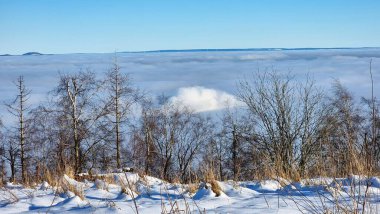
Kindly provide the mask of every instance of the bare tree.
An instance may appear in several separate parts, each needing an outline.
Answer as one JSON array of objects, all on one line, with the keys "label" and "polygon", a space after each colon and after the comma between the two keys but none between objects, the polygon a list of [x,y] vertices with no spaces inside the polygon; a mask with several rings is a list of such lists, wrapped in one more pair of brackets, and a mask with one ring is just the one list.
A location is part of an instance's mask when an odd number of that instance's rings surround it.
[{"label": "bare tree", "polygon": [[167,180],[171,180],[171,176],[169,174],[174,161],[174,146],[176,142],[175,136],[175,132],[179,115],[179,112],[172,112],[170,105],[166,105],[157,115],[155,119],[156,120],[158,129],[154,130],[156,131],[153,136],[154,142],[157,149],[159,153],[161,161],[161,177]]},{"label": "bare tree", "polygon": [[115,143],[116,151],[116,164],[117,168],[121,168],[121,146],[123,139],[123,134],[122,127],[127,121],[127,116],[130,110],[131,105],[134,103],[135,96],[134,95],[135,90],[133,90],[130,84],[130,79],[128,75],[121,73],[119,65],[115,56],[115,61],[112,68],[106,74],[106,78],[104,83],[106,91],[108,92],[108,96],[106,97],[105,108],[108,114],[107,117],[110,122],[111,133],[113,133]]},{"label": "bare tree", "polygon": [[334,162],[330,165],[337,166],[339,175],[348,175],[357,172],[359,165],[359,153],[361,150],[361,144],[359,138],[363,118],[360,114],[359,110],[356,106],[352,94],[337,80],[333,85],[333,96],[329,98],[330,105],[328,117],[328,123],[326,124],[328,131],[328,137],[331,155],[334,159]]},{"label": "bare tree", "polygon": [[[267,154],[270,158],[271,162],[275,169],[276,173],[282,173],[286,176],[291,176],[296,172],[296,168],[299,152],[297,148],[297,142],[302,141],[301,150],[309,155],[312,150],[310,146],[314,141],[310,142],[312,132],[317,134],[315,123],[309,122],[312,117],[318,116],[317,109],[320,102],[321,94],[310,81],[303,84],[296,82],[292,76],[288,74],[282,75],[273,69],[272,71],[256,72],[251,83],[247,81],[242,81],[239,86],[238,96],[245,103],[252,114],[256,122],[256,134],[255,138],[257,142]],[[301,157],[301,161],[305,161],[306,154],[302,154],[304,158]],[[319,120],[314,118],[313,120]]]},{"label": "bare tree", "polygon": [[198,114],[194,113],[190,110],[185,109],[181,109],[180,115],[178,119],[176,129],[174,133],[176,141],[175,146],[176,161],[178,165],[178,170],[180,174],[180,177],[183,182],[188,182],[191,177],[192,167],[193,162],[199,153],[199,150],[204,147],[206,143],[210,141],[211,137],[213,137],[213,126],[210,120],[210,118],[206,118]]},{"label": "bare tree", "polygon": [[30,127],[29,132],[29,137],[31,148],[31,154],[33,154],[30,161],[35,168],[35,175],[34,179],[37,180],[43,176],[48,169],[53,170],[59,175],[64,172],[64,168],[67,163],[68,153],[69,147],[67,138],[68,138],[66,130],[64,130],[62,121],[58,120],[62,116],[56,111],[54,111],[53,107],[48,104],[44,104],[32,109],[29,114],[28,127]]},{"label": "bare tree", "polygon": [[142,105],[143,106],[141,120],[142,118],[142,129],[143,143],[145,152],[144,156],[145,158],[144,162],[145,167],[144,170],[145,174],[150,174],[152,170],[154,158],[155,149],[153,140],[153,135],[154,131],[157,127],[156,126],[155,116],[157,111],[152,105],[153,105],[151,101],[150,100],[146,100]]},{"label": "bare tree", "polygon": [[17,142],[15,142],[15,136],[13,135],[9,136],[6,136],[4,148],[4,157],[9,163],[11,174],[10,180],[11,182],[15,182],[16,181],[17,165],[17,160],[19,152],[19,148],[17,144]]},{"label": "bare tree", "polygon": [[369,123],[370,128],[367,127],[366,134],[366,138],[368,134],[370,138],[370,141],[365,145],[366,149],[367,163],[367,167],[370,172],[374,169],[375,169],[380,166],[379,165],[378,161],[380,156],[379,147],[380,149],[379,140],[379,130],[380,126],[379,119],[379,105],[378,101],[374,95],[374,85],[372,69],[372,58],[369,63],[369,70],[371,82],[371,97],[370,99],[362,98],[362,101],[370,111],[369,116],[370,116]]},{"label": "bare tree", "polygon": [[[222,119],[221,129],[218,135],[219,147],[225,147],[218,149],[225,154],[220,154],[217,156],[223,156],[225,157],[220,157],[219,164],[223,163],[222,158],[226,159],[224,168],[225,171],[229,170],[233,175],[228,177],[238,181],[243,171],[244,174],[246,170],[250,175],[252,170],[248,167],[252,154],[251,152],[254,141],[254,124],[255,126],[254,118],[250,118],[250,113],[240,108],[239,109],[227,108],[223,115]],[[221,165],[219,170],[221,172]]]},{"label": "bare tree", "polygon": [[54,91],[58,98],[57,103],[64,118],[69,126],[69,134],[71,137],[74,161],[74,169],[75,173],[79,173],[83,167],[85,153],[82,149],[82,142],[89,137],[90,126],[96,117],[91,110],[91,105],[95,96],[97,85],[94,74],[88,71],[84,72],[81,71],[76,74],[69,74],[61,75],[60,78],[59,84]]},{"label": "bare tree", "polygon": [[172,103],[168,99],[161,97],[157,106],[154,105],[148,101],[143,103],[142,114],[138,124],[133,128],[134,134],[132,139],[133,143],[134,153],[133,157],[136,167],[141,168],[148,174],[152,174],[163,178],[167,180],[179,179],[187,183],[194,174],[194,161],[201,155],[200,151],[210,140],[213,135],[213,126],[209,118],[206,118],[199,114],[193,112],[187,108],[177,104]]},{"label": "bare tree", "polygon": [[0,120],[0,143],[1,141],[0,150],[0,183],[1,181],[0,185],[2,185],[5,181],[6,174],[5,157],[5,139],[3,134],[3,130],[4,126],[1,119]]},{"label": "bare tree", "polygon": [[26,113],[30,107],[26,104],[30,96],[31,91],[26,88],[24,81],[23,76],[19,76],[15,84],[17,88],[18,94],[13,102],[6,104],[8,111],[17,118],[17,133],[18,131],[17,139],[20,150],[20,160],[21,164],[22,180],[25,184],[27,180],[26,151],[26,129],[25,125],[26,121]]},{"label": "bare tree", "polygon": [[379,101],[375,98],[368,99],[363,97],[360,102],[363,104],[362,112],[364,113],[364,122],[363,126],[365,137],[366,144],[364,145],[368,163],[369,170],[374,170],[379,167],[380,147],[380,135],[379,137],[380,129],[380,122],[379,109],[380,105]]},{"label": "bare tree", "polygon": [[160,171],[161,167],[160,164],[162,160],[160,157],[160,152],[156,146],[157,135],[161,132],[157,130],[161,128],[159,126],[159,121],[157,119],[161,113],[161,110],[159,106],[156,106],[152,99],[146,96],[142,99],[138,99],[141,107],[141,113],[136,123],[132,123],[130,127],[132,135],[131,136],[131,151],[132,157],[131,157],[134,167],[138,168],[142,168],[143,172],[148,175],[156,176],[158,177],[162,175]]},{"label": "bare tree", "polygon": [[297,151],[300,151],[297,159],[298,165],[298,171],[301,176],[306,176],[306,169],[312,169],[315,164],[315,160],[317,156],[320,149],[320,141],[322,137],[323,123],[326,121],[329,109],[328,104],[325,99],[326,97],[320,89],[315,86],[314,81],[307,77],[305,83],[299,85],[299,98],[301,103],[300,108],[301,125],[299,133],[299,148],[296,148]]}]

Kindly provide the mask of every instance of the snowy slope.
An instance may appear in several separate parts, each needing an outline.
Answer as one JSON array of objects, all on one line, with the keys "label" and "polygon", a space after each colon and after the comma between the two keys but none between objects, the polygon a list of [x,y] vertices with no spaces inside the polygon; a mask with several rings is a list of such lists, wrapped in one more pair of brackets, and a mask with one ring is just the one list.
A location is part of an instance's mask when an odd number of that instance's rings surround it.
[{"label": "snowy slope", "polygon": [[[72,192],[63,192],[58,188],[50,186],[45,182],[32,188],[25,188],[19,185],[7,184],[0,192],[0,213],[60,213],[64,212],[75,213],[136,213],[132,195],[134,196],[139,213],[168,213],[177,211],[198,213],[206,211],[208,213],[321,213],[327,210],[338,212],[343,210],[362,209],[361,203],[363,198],[358,197],[367,194],[366,209],[375,212],[379,210],[380,206],[379,198],[380,194],[379,178],[366,179],[358,176],[343,179],[320,178],[304,180],[298,183],[290,183],[285,180],[277,181],[273,180],[242,182],[227,181],[218,183],[222,191],[221,195],[217,197],[211,188],[203,188],[210,185],[203,185],[194,193],[189,193],[187,185],[173,184],[149,176],[141,177],[135,173],[119,174],[115,173],[108,176],[112,179],[112,184],[102,180],[78,182],[66,176],[62,177],[66,182],[76,187],[83,189],[84,196],[83,200]],[[367,192],[367,184],[371,185]],[[124,187],[127,191],[121,191]]]}]

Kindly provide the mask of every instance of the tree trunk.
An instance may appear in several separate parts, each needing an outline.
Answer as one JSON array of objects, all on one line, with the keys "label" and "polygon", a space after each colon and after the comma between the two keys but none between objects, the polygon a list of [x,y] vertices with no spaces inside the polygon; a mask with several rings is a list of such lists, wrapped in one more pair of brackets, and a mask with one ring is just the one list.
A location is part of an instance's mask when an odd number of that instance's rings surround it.
[{"label": "tree trunk", "polygon": [[236,130],[236,126],[234,124],[232,133],[233,135],[232,152],[233,170],[233,178],[236,182],[238,179],[239,168],[238,157],[238,142]]}]

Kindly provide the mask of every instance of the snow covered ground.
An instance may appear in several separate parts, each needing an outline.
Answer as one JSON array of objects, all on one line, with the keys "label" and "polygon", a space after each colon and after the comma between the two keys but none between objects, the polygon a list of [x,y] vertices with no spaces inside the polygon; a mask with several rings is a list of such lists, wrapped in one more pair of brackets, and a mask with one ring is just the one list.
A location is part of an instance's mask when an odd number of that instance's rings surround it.
[{"label": "snow covered ground", "polygon": [[362,203],[366,194],[366,202],[365,209],[369,212],[377,214],[380,210],[380,179],[375,177],[367,179],[357,176],[343,179],[322,178],[303,180],[298,183],[290,183],[284,179],[272,180],[239,182],[227,181],[218,183],[222,191],[218,197],[211,189],[209,184],[202,184],[193,192],[189,192],[190,188],[186,185],[167,183],[159,179],[147,176],[141,178],[138,174],[127,173],[127,177],[122,173],[108,174],[108,181],[114,181],[111,183],[101,180],[78,182],[66,176],[61,179],[66,185],[74,187],[79,192],[83,192],[83,198],[66,189],[66,191],[60,188],[52,187],[45,182],[32,188],[25,188],[19,185],[7,184],[0,192],[0,213],[60,213],[64,212],[77,213],[136,213],[133,196],[139,213],[238,213],[322,213],[327,210],[337,213],[354,209],[363,209]]}]

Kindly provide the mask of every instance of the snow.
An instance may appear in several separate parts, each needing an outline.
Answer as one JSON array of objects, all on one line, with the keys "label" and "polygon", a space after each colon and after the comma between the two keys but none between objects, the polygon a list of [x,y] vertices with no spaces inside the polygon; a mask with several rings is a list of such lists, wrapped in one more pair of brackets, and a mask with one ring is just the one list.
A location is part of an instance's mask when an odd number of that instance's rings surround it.
[{"label": "snow", "polygon": [[[255,181],[244,181],[240,182],[230,181],[217,181],[222,193],[218,196],[212,191],[211,184],[201,183],[197,191],[193,194],[189,193],[186,185],[169,183],[160,179],[148,176],[141,177],[134,173],[113,173],[101,175],[114,178],[106,181],[98,178],[93,182],[79,182],[65,175],[61,179],[73,186],[83,188],[84,199],[72,192],[56,192],[59,188],[52,186],[45,181],[34,187],[25,187],[17,184],[9,183],[0,189],[0,213],[60,213],[64,212],[73,213],[136,213],[132,193],[135,198],[139,213],[155,213],[175,211],[189,211],[197,213],[202,212],[213,213],[298,213],[323,212],[327,209],[338,212],[336,201],[348,209],[358,208],[362,210],[362,205],[355,203],[367,196],[366,209],[373,210],[379,210],[380,206],[379,198],[380,194],[380,179],[376,177],[367,178],[363,176],[351,176],[347,178],[322,178],[306,179],[299,182],[290,182],[284,179]],[[121,191],[124,186],[129,191]],[[129,185],[125,186],[124,182],[128,181]]]},{"label": "snow", "polygon": [[45,180],[41,185],[40,190],[44,190],[42,191],[47,190],[49,190],[47,189],[51,187]]}]

